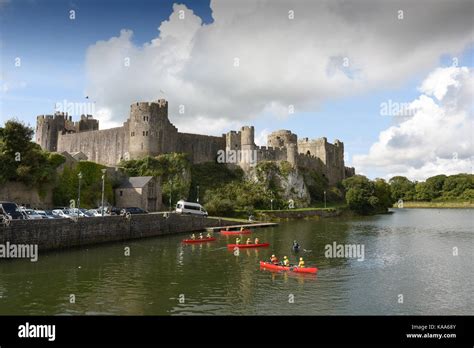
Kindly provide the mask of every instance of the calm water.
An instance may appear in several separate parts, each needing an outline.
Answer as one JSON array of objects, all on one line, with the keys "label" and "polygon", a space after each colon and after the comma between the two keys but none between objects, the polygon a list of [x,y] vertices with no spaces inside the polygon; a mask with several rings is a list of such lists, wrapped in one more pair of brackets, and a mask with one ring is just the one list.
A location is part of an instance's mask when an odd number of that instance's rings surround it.
[{"label": "calm water", "polygon": [[[220,314],[272,315],[285,314],[297,315],[368,314],[474,314],[474,237],[473,210],[401,209],[392,214],[358,219],[327,219],[319,221],[300,221],[284,223],[275,228],[257,229],[253,235],[271,243],[270,248],[243,250],[237,257],[225,247],[227,242],[234,242],[235,238],[219,236],[217,242],[201,245],[183,246],[180,242],[184,235],[155,238],[70,251],[41,254],[36,264],[26,260],[0,260],[0,314],[46,314],[61,315],[84,314],[166,315]],[[302,253],[307,265],[317,265],[320,270],[317,276],[279,273],[260,270],[257,262],[275,253],[281,257],[286,254],[294,261],[295,257],[289,250],[294,238],[308,251]],[[334,243],[363,244],[365,249],[365,261],[353,259],[329,259],[324,256],[324,246]],[[69,304],[69,294],[76,294],[76,304]],[[131,247],[131,256],[124,256],[124,246]],[[453,246],[458,248],[460,256],[453,256]],[[403,294],[404,304],[397,303],[399,294]],[[184,303],[179,303],[179,295],[184,294]],[[290,303],[290,295],[294,296],[294,303]]]}]

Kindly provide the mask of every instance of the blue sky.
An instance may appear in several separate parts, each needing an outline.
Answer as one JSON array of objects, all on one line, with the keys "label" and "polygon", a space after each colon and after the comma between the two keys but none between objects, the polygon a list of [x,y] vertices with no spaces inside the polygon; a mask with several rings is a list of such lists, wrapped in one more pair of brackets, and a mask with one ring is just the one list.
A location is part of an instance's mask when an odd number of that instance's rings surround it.
[{"label": "blue sky", "polygon": [[[1,77],[0,122],[15,117],[33,126],[38,114],[51,114],[54,109],[54,104],[65,99],[71,101],[82,102],[90,90],[98,89],[97,82],[87,81],[86,51],[98,41],[117,37],[122,29],[134,30],[131,42],[141,52],[143,45],[158,37],[160,24],[169,19],[173,11],[173,1],[129,0],[108,1],[78,0],[70,1],[48,0],[20,0],[0,3],[1,28]],[[393,117],[380,115],[380,103],[386,101],[411,102],[420,96],[418,87],[434,68],[451,66],[454,53],[458,58],[459,66],[473,67],[474,47],[464,44],[460,52],[436,51],[437,55],[430,62],[393,83],[386,84],[382,82],[346,95],[328,95],[303,110],[296,107],[296,113],[287,117],[277,117],[272,113],[259,111],[253,119],[237,120],[237,124],[255,124],[257,134],[263,130],[290,129],[301,137],[315,138],[326,136],[330,142],[337,138],[345,143],[348,164],[352,164],[352,155],[368,153],[371,145],[377,141],[380,132],[395,124]],[[202,20],[203,25],[214,23],[209,0],[196,1],[182,0],[178,3],[183,4]],[[216,15],[225,18],[227,10],[230,17],[231,9],[216,3]],[[209,127],[209,133],[218,133],[225,130],[225,118],[220,127]],[[364,173],[372,177],[385,174],[383,168]],[[68,14],[71,9],[76,11],[76,19],[71,21]],[[15,67],[16,57],[21,58],[21,67]],[[123,121],[125,116],[115,117]],[[208,122],[214,122],[211,116]]]}]

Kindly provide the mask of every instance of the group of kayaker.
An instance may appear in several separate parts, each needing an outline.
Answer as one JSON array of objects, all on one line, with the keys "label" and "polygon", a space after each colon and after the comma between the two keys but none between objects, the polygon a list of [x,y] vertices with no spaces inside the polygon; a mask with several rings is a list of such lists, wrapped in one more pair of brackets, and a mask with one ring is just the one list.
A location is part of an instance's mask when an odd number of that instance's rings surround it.
[{"label": "group of kayaker", "polygon": [[[273,254],[270,259],[270,263],[271,263],[275,265],[279,265],[287,267],[291,267],[291,265],[289,260],[287,256],[284,256],[282,261],[280,262],[277,257]],[[296,267],[303,268],[305,267],[305,264],[302,256],[301,258],[300,256],[298,266]]]},{"label": "group of kayaker", "polygon": [[[252,244],[252,242],[250,238],[247,238],[246,243],[244,243],[248,245]],[[240,238],[236,238],[236,243],[234,244],[240,244],[241,240]],[[259,239],[257,238],[256,237],[253,244],[259,244]]]},{"label": "group of kayaker", "polygon": [[[190,237],[191,240],[202,239],[204,239],[203,233],[200,233],[197,239],[196,237],[197,236],[193,233]],[[205,238],[212,238],[212,235],[209,233],[208,232]]]}]

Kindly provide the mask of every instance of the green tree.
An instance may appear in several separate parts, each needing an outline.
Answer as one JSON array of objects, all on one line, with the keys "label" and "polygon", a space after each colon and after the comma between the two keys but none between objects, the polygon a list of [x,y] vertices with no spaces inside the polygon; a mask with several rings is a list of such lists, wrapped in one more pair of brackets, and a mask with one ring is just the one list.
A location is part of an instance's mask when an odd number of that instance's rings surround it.
[{"label": "green tree", "polygon": [[[58,183],[53,192],[53,201],[56,206],[70,206],[70,200],[77,201],[78,195],[79,179],[78,174],[82,173],[81,186],[81,199],[80,204],[81,208],[93,208],[101,205],[102,187],[102,170],[105,166],[93,162],[85,161],[80,161],[74,168],[66,167],[58,178]],[[106,176],[104,189],[106,202],[113,204],[113,182]]]},{"label": "green tree", "polygon": [[375,207],[378,203],[378,199],[375,195],[375,188],[373,183],[368,179],[364,176],[360,175],[355,175],[355,176],[345,179],[342,183],[346,191],[346,201],[350,209],[360,214],[369,214],[374,211]]},{"label": "green tree", "polygon": [[446,200],[452,200],[459,199],[463,194],[467,190],[474,189],[474,175],[470,174],[458,174],[456,175],[452,175],[447,177],[444,182],[443,187],[443,194],[442,198]]},{"label": "green tree", "polygon": [[390,185],[383,179],[376,179],[375,181],[371,181],[363,175],[358,175],[345,179],[342,183],[346,191],[346,201],[350,209],[357,213],[365,215],[383,212],[386,212],[388,208],[392,206],[393,202]]},{"label": "green tree", "polygon": [[416,192],[415,187],[415,183],[403,176],[395,176],[390,179],[389,182],[391,188],[392,198],[395,202],[401,199],[408,201],[413,200],[415,196]]},{"label": "green tree", "polygon": [[377,178],[374,182],[375,196],[377,197],[378,201],[376,205],[378,209],[382,211],[386,211],[390,206],[391,208],[394,202],[394,201],[392,197],[391,188],[389,184],[383,179],[379,178]]},{"label": "green tree", "polygon": [[13,181],[18,181],[39,189],[43,184],[55,182],[56,174],[56,168],[65,161],[64,157],[58,154],[53,154],[43,151],[39,145],[32,142],[33,133],[33,129],[20,122],[13,120],[8,120],[0,131],[0,163],[2,163],[2,169],[0,172],[0,182]]}]

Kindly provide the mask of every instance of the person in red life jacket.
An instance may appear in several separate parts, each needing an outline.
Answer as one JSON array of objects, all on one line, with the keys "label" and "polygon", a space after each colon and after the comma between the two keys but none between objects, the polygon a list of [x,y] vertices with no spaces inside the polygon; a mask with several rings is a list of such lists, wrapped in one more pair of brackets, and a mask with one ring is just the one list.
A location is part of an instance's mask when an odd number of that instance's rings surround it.
[{"label": "person in red life jacket", "polygon": [[277,257],[274,255],[272,255],[270,259],[270,262],[275,265],[278,265],[279,261]]}]

